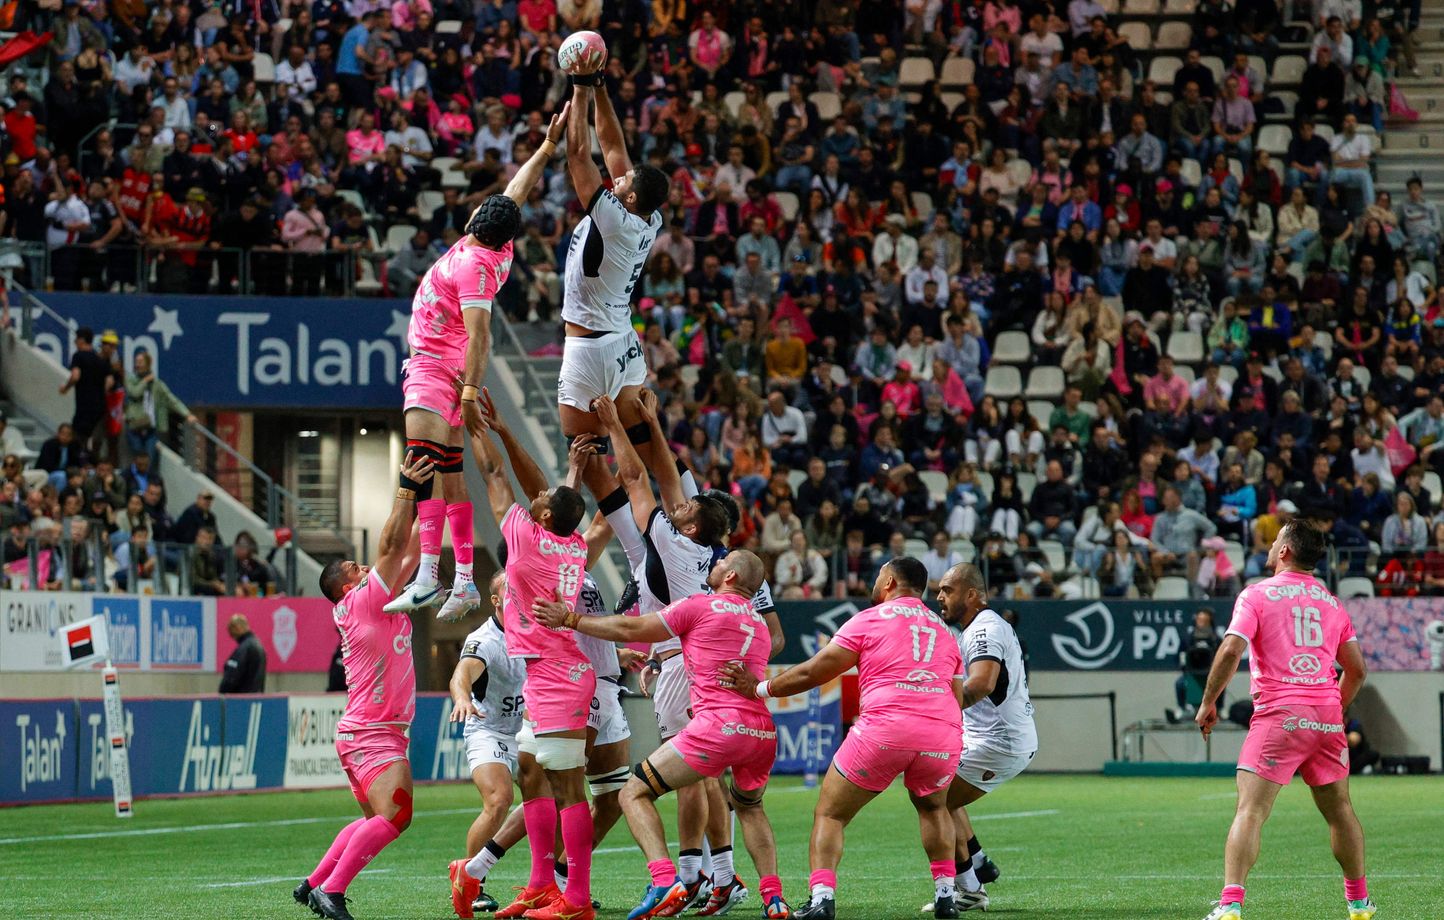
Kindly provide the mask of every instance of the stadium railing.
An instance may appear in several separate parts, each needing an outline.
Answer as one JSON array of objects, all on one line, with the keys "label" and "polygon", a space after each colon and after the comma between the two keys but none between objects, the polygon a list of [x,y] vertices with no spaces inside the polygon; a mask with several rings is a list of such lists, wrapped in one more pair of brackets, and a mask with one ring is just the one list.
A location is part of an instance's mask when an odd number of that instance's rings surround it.
[{"label": "stadium railing", "polygon": [[[116,287],[127,292],[146,293],[242,295],[279,295],[345,297],[380,294],[384,289],[384,262],[394,254],[383,249],[365,253],[328,251],[316,253],[200,246],[159,247],[115,244],[96,250],[84,245],[49,248],[43,244],[22,242],[18,246],[19,260],[12,259],[11,268],[24,267],[27,273],[23,281],[32,287],[100,292]],[[0,248],[0,269],[5,266]]]}]

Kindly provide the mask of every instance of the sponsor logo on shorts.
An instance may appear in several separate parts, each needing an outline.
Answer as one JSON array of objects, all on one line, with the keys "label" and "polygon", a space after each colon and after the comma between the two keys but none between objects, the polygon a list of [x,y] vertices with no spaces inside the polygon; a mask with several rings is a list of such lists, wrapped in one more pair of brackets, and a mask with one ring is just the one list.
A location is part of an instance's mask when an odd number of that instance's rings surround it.
[{"label": "sponsor logo on shorts", "polygon": [[621,372],[625,372],[629,363],[633,360],[642,357],[642,349],[640,341],[634,337],[631,344],[625,354],[617,357],[615,359]]},{"label": "sponsor logo on shorts", "polygon": [[951,760],[953,755],[948,752],[937,752],[926,751],[921,752],[921,756],[943,760]]},{"label": "sponsor logo on shorts", "polygon": [[725,736],[731,736],[740,735],[755,738],[761,740],[772,740],[776,738],[776,731],[768,731],[737,723],[727,722],[720,727],[720,733]]},{"label": "sponsor logo on shorts", "polygon": [[353,733],[347,732],[337,732],[335,738],[339,741],[353,741],[355,737]]},{"label": "sponsor logo on shorts", "polygon": [[586,672],[592,670],[592,665],[589,663],[576,663],[570,666],[567,677],[572,683],[579,683]]},{"label": "sponsor logo on shorts", "polygon": [[915,669],[908,674],[905,679],[910,682],[917,683],[930,683],[937,680],[937,673],[924,669]]},{"label": "sponsor logo on shorts", "polygon": [[1311,731],[1326,734],[1336,734],[1344,732],[1344,725],[1340,723],[1323,723],[1303,718],[1290,716],[1284,720],[1281,727],[1285,732],[1304,731]]},{"label": "sponsor logo on shorts", "polygon": [[983,782],[990,782],[996,778],[998,774],[994,771],[990,770],[985,770],[981,777]]}]

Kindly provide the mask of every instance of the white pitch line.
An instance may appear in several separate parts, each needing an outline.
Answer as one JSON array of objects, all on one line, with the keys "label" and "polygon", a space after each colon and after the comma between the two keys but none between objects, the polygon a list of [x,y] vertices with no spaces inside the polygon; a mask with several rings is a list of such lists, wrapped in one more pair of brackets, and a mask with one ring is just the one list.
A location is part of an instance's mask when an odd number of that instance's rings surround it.
[{"label": "white pitch line", "polygon": [[[245,880],[203,884],[199,887],[210,889],[248,887],[272,884],[285,881],[294,881],[296,877],[292,875],[288,876],[250,879]],[[395,872],[394,868],[385,867],[374,869],[366,869],[360,874],[367,875]]]},{"label": "white pitch line", "polygon": [[1061,812],[1057,809],[1038,810],[1004,813],[969,815],[970,820],[974,822],[987,819],[1007,819],[1037,817],[1057,815]]},{"label": "white pitch line", "polygon": [[[30,843],[146,836],[266,827],[276,827],[328,823],[347,820],[355,815],[341,815],[251,822],[232,822],[198,825],[89,832],[26,837],[0,838],[0,845],[13,845]],[[476,814],[475,808],[416,811],[413,817],[444,816],[462,814]]]}]

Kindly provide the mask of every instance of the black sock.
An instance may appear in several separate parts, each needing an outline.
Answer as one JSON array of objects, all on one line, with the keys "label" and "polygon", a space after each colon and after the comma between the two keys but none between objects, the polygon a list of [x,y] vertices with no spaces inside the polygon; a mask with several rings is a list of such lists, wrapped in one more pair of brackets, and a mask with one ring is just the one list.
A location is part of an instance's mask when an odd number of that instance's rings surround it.
[{"label": "black sock", "polygon": [[556,859],[554,866],[555,875],[566,877],[568,873],[568,865],[566,860],[562,859]]},{"label": "black sock", "polygon": [[500,845],[493,839],[488,841],[484,846],[484,849],[493,853],[498,860],[503,857],[507,851],[507,848]]},{"label": "black sock", "polygon": [[975,835],[968,839],[967,844],[968,850],[970,857],[979,853],[982,849]]}]

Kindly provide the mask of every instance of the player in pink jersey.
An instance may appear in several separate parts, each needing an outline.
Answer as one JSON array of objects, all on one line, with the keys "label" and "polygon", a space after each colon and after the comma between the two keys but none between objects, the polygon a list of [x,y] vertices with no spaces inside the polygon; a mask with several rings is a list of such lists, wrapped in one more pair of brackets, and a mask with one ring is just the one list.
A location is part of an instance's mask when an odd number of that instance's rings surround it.
[{"label": "player in pink jersey", "polygon": [[[524,820],[532,856],[531,878],[514,902],[496,913],[497,918],[525,917],[529,920],[594,920],[589,890],[593,826],[585,791],[586,727],[597,680],[594,668],[569,629],[553,630],[538,622],[531,613],[536,600],[557,600],[574,607],[580,594],[588,558],[587,541],[576,531],[586,510],[577,486],[588,456],[571,464],[567,484],[550,489],[544,474],[497,416],[489,393],[484,389],[477,404],[484,431],[471,435],[472,453],[486,482],[491,510],[502,531],[506,553],[506,589],[502,610],[507,652],[527,661],[523,695],[528,720],[517,736],[518,746],[542,767],[543,779],[528,774],[522,790]],[[568,862],[568,884],[564,894],[556,886],[553,856],[558,818]],[[486,432],[489,428],[498,436],[529,505],[518,504],[500,454]]]},{"label": "player in pink jersey", "polygon": [[538,619],[557,628],[569,628],[616,643],[655,642],[678,637],[691,679],[692,719],[684,729],[641,762],[622,791],[621,803],[630,828],[647,859],[652,882],[641,904],[629,914],[629,920],[677,915],[693,897],[669,858],[662,823],[654,802],[662,795],[733,771],[729,797],[741,824],[746,845],[762,877],[759,885],[766,918],[786,918],[792,914],[782,896],[773,831],[761,803],[776,755],[776,730],[766,704],[752,695],[743,695],[722,685],[722,673],[729,666],[757,681],[764,676],[772,644],[765,620],[752,608],[751,599],[763,581],[764,566],[752,552],[736,551],[713,565],[706,581],[714,594],[697,594],[640,617],[586,618],[561,603],[539,602],[534,609]]},{"label": "player in pink jersey", "polygon": [[[409,451],[433,458],[441,487],[441,496],[433,497],[430,483],[420,492],[417,512],[421,522],[421,564],[415,579],[387,608],[390,613],[432,606],[443,592],[437,580],[443,527],[450,525],[456,562],[455,580],[437,616],[443,620],[456,620],[480,606],[480,595],[473,581],[473,514],[462,477],[462,425],[475,435],[484,430],[475,399],[485,375],[490,345],[490,315],[495,298],[509,276],[514,238],[521,230],[520,205],[538,183],[564,131],[570,108],[566,106],[551,120],[546,139],[512,179],[502,194],[489,196],[471,215],[461,239],[425,273],[414,298],[408,338],[411,353],[403,375],[404,421]],[[458,377],[463,385],[460,400],[453,386]]]},{"label": "player in pink jersey", "polygon": [[743,695],[762,698],[791,696],[821,685],[857,667],[860,692],[860,715],[834,757],[824,780],[815,812],[810,845],[811,899],[793,915],[801,920],[831,920],[835,915],[836,871],[841,859],[844,830],[857,812],[901,775],[919,817],[923,842],[935,883],[935,916],[957,917],[954,899],[954,826],[947,805],[947,790],[957,768],[962,744],[961,707],[966,676],[959,648],[946,623],[920,600],[928,581],[926,568],[916,558],[896,557],[882,566],[871,594],[875,606],[854,615],[816,656],[762,683],[736,666],[725,668],[724,682],[736,686]]},{"label": "player in pink jersey", "polygon": [[[1238,597],[1226,635],[1217,652],[1195,720],[1206,737],[1218,720],[1217,699],[1234,675],[1245,652],[1249,655],[1254,712],[1239,759],[1237,811],[1225,847],[1225,884],[1218,903],[1206,920],[1240,920],[1247,876],[1259,856],[1261,830],[1281,789],[1298,773],[1310,787],[1316,805],[1328,823],[1334,856],[1342,868],[1349,920],[1371,920],[1377,909],[1366,888],[1363,830],[1352,807],[1348,786],[1349,758],[1343,715],[1365,681],[1366,667],[1351,621],[1341,603],[1312,574],[1327,550],[1323,533],[1309,522],[1295,519],[1282,527],[1266,559],[1275,575],[1246,588]],[[1342,671],[1342,679],[1334,678],[1335,661]]]},{"label": "player in pink jersey", "polygon": [[412,624],[405,615],[386,614],[383,607],[395,596],[394,586],[418,563],[419,545],[412,535],[417,490],[433,477],[433,459],[409,453],[400,471],[400,485],[391,512],[381,533],[375,563],[369,567],[350,560],[328,563],[320,578],[321,593],[334,604],[333,616],[341,635],[348,696],[346,708],[336,728],[336,750],[364,815],[341,830],[314,871],[293,890],[294,898],[328,920],[352,920],[344,896],[349,884],[362,868],[409,826],[412,812],[412,778],[407,756],[407,731],[415,711],[415,677],[411,646]]}]

